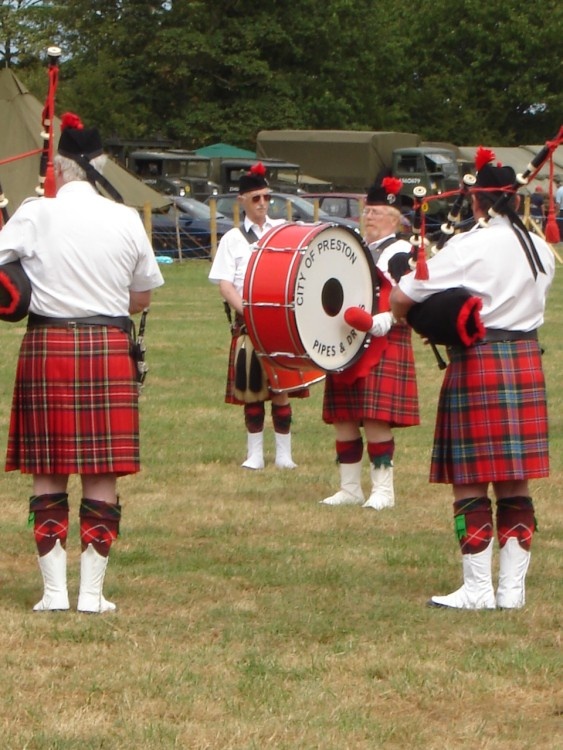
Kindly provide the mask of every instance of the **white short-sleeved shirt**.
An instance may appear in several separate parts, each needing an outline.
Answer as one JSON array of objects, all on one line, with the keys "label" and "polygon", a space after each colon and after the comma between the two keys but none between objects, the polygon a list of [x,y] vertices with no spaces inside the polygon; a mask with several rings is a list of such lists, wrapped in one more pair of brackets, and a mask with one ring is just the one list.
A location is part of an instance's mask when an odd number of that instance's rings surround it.
[{"label": "white short-sleeved shirt", "polygon": [[538,273],[536,280],[520,243],[507,218],[498,217],[490,220],[485,227],[476,226],[468,232],[456,235],[433,257],[428,260],[429,280],[416,280],[414,272],[402,277],[398,285],[404,293],[416,302],[421,302],[436,293],[454,287],[462,287],[482,299],[481,319],[486,328],[526,331],[537,329],[544,321],[546,295],[554,276],[555,266],[553,254],[548,245],[536,235],[531,236],[546,273]]},{"label": "white short-sleeved shirt", "polygon": [[84,181],[72,181],[61,187],[55,198],[41,198],[25,201],[0,232],[0,264],[20,259],[32,287],[30,312],[51,317],[83,317],[95,315],[128,316],[130,291],[148,291],[162,285],[164,281],[142,222],[136,210],[101,196],[90,184]]},{"label": "white short-sleeved shirt", "polygon": [[[221,239],[208,277],[211,282],[217,284],[221,281],[228,281],[233,283],[238,293],[242,295],[245,275],[254,245],[248,241],[239,228],[232,228]],[[286,223],[283,219],[267,219],[261,228],[245,217],[244,222],[244,227],[247,232],[252,229],[259,240],[270,228]]]}]

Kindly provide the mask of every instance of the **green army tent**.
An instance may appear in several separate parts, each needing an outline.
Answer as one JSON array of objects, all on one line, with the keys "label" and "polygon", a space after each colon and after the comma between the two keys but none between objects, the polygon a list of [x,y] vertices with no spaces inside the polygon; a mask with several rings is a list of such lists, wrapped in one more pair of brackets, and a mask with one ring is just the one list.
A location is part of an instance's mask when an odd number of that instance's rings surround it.
[{"label": "green army tent", "polygon": [[[3,135],[0,139],[0,182],[4,195],[9,200],[8,213],[12,214],[25,198],[35,196],[39,176],[40,154],[34,152],[43,147],[44,142],[41,136],[43,106],[26,88],[10,68],[0,69],[0,131]],[[109,161],[105,173],[107,178],[122,195],[126,204],[141,210],[148,204],[154,209],[162,208],[170,204],[170,199],[155,191],[115,162]],[[55,146],[58,141],[60,130],[60,120],[55,118],[54,128]]]},{"label": "green army tent", "polygon": [[252,151],[244,149],[224,143],[216,143],[195,150],[195,154],[206,157],[223,159],[228,158],[235,158],[256,159],[256,153]]}]

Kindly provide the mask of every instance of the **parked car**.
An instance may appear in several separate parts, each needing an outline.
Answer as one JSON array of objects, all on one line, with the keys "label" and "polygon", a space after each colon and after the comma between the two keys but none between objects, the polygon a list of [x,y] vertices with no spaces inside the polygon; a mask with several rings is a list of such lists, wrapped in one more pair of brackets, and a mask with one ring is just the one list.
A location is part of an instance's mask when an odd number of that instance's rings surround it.
[{"label": "parked car", "polygon": [[[152,244],[156,255],[179,258],[181,253],[182,258],[211,258],[211,210],[209,206],[192,198],[172,196],[173,204],[163,212],[153,212],[152,217]],[[232,220],[222,214],[218,213],[216,219],[217,242],[234,224]]]},{"label": "parked car", "polygon": [[332,217],[348,218],[353,220],[359,222],[365,199],[365,193],[339,193],[335,192],[323,193],[318,193],[310,192],[301,194],[302,197],[312,202],[317,201],[320,208]]},{"label": "parked car", "polygon": [[[291,194],[272,192],[268,212],[269,217],[273,219],[287,219],[293,221],[315,222],[315,217],[314,205],[303,197]],[[237,193],[226,193],[211,196],[205,200],[207,204],[215,199],[217,206],[217,211],[232,219],[234,215],[234,208],[237,198]],[[319,209],[318,214],[318,221],[344,225],[356,229],[360,227],[358,222],[348,218],[334,217]],[[288,201],[291,212],[291,217],[288,216]]]}]

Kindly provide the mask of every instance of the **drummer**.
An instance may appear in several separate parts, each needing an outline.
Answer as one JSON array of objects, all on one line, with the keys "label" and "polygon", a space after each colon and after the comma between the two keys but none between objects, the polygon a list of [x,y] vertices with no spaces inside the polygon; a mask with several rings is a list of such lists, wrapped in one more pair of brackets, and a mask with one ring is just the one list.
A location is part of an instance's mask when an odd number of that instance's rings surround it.
[{"label": "drummer", "polygon": [[[419,425],[418,397],[410,330],[408,326],[396,323],[390,311],[388,298],[391,287],[407,269],[411,245],[397,236],[401,229],[401,181],[390,177],[378,178],[367,194],[364,212],[364,238],[375,263],[380,282],[379,313],[373,317],[361,308],[350,308],[345,315],[347,322],[362,331],[370,331],[374,338],[358,362],[340,373],[327,373],[323,405],[323,420],[335,427],[337,460],[340,474],[340,490],[320,502],[326,505],[357,505],[378,510],[394,506],[395,502],[393,475],[394,441],[392,428]],[[371,490],[366,501],[361,484],[364,445],[360,427],[364,430],[370,464]]]},{"label": "drummer", "polygon": [[[240,226],[229,230],[221,239],[208,277],[211,282],[219,285],[219,291],[225,302],[227,313],[231,321],[231,307],[235,314],[231,326],[232,337],[230,351],[225,399],[226,403],[244,405],[244,413],[247,436],[247,456],[241,467],[255,470],[264,469],[264,453],[263,446],[265,415],[265,400],[272,400],[271,413],[275,436],[275,465],[279,468],[293,469],[297,466],[292,459],[291,432],[292,411],[287,392],[274,393],[269,389],[266,376],[261,367],[255,368],[262,380],[262,387],[257,387],[250,376],[248,381],[252,386],[241,392],[237,372],[242,358],[236,361],[236,356],[241,337],[245,335],[242,294],[245,274],[251,255],[252,247],[270,228],[284,223],[283,219],[272,219],[268,217],[271,191],[266,176],[266,168],[259,162],[240,178],[238,200],[244,218]],[[246,364],[250,366],[251,356],[248,352],[252,348],[248,336],[244,336]],[[306,389],[293,394],[301,396],[308,395]],[[260,365],[256,357],[253,364]]]}]

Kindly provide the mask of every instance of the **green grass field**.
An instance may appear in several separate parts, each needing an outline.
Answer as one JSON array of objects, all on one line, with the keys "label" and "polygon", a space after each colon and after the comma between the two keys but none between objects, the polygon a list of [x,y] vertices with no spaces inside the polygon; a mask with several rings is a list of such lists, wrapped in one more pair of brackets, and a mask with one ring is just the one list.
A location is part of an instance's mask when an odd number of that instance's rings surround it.
[{"label": "green grass field", "polygon": [[[450,488],[427,483],[437,393],[442,376],[429,349],[415,341],[423,424],[396,433],[396,508],[379,512],[355,507],[330,508],[317,503],[338,488],[333,429],[321,421],[322,384],[313,387],[310,399],[294,401],[293,450],[298,469],[284,472],[273,467],[273,433],[268,409],[265,471],[251,472],[239,468],[246,452],[242,409],[223,404],[229,331],[217,290],[207,282],[209,262],[193,261],[163,267],[167,284],[156,293],[147,325],[149,373],[142,399],[142,473],[119,481],[123,514],[121,537],[112,550],[104,593],[120,607],[116,615],[90,616],[74,612],[34,614],[31,609],[42,593],[32,531],[26,527],[30,479],[6,473],[1,480],[0,610],[2,682],[0,717],[0,745],[8,750],[149,750],[183,748],[190,750],[459,750],[562,749],[561,552],[563,537],[563,413],[561,392],[563,307],[563,272],[559,264],[542,337],[549,391],[552,477],[532,485],[540,531],[534,539],[525,610],[460,612],[426,608],[429,595],[449,593],[461,583],[461,564],[452,526]],[[14,370],[23,326],[2,324],[0,454],[4,454]],[[71,479],[71,526],[68,545],[71,604],[76,603],[79,556],[78,523],[79,483]],[[365,459],[365,488],[370,475]]]}]

